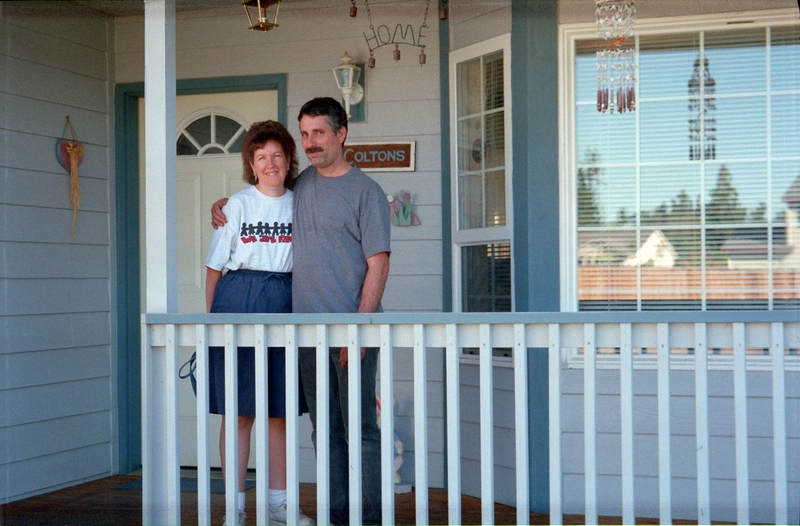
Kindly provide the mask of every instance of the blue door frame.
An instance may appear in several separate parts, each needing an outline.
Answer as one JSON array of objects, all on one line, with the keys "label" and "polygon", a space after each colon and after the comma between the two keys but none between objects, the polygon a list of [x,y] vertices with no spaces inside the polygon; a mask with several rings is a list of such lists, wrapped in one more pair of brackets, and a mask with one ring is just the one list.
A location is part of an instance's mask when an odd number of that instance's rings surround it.
[{"label": "blue door frame", "polygon": [[[117,291],[118,416],[119,438],[119,473],[130,473],[141,468],[141,416],[140,315],[141,311],[139,254],[140,250],[139,227],[139,99],[144,96],[144,83],[117,84],[115,88],[116,216]],[[287,80],[285,74],[177,80],[177,95],[272,90],[278,91],[278,120],[287,126]]]}]

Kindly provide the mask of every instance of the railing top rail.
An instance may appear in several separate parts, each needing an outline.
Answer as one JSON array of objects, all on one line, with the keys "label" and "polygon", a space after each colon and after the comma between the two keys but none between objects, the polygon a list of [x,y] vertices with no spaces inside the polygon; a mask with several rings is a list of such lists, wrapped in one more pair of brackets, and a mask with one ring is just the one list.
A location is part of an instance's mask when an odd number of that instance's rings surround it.
[{"label": "railing top rail", "polygon": [[147,324],[310,324],[427,324],[573,324],[594,323],[598,324],[639,323],[747,323],[800,322],[800,310],[783,310],[779,311],[662,311],[636,312],[526,312],[504,313],[444,313],[438,312],[355,314],[215,314],[149,313],[142,314],[142,321]]}]

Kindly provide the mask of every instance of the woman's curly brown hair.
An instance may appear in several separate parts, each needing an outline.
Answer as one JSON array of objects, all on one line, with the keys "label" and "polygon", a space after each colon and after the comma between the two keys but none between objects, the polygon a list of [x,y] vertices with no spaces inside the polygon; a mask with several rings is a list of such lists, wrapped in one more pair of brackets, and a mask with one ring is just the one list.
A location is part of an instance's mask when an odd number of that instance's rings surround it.
[{"label": "woman's curly brown hair", "polygon": [[298,167],[295,142],[288,130],[279,122],[269,120],[255,123],[249,129],[243,141],[242,150],[243,168],[243,180],[254,186],[258,181],[250,165],[254,158],[255,151],[261,148],[270,141],[275,141],[282,147],[284,155],[290,160],[284,184],[287,189],[293,189],[297,177]]}]

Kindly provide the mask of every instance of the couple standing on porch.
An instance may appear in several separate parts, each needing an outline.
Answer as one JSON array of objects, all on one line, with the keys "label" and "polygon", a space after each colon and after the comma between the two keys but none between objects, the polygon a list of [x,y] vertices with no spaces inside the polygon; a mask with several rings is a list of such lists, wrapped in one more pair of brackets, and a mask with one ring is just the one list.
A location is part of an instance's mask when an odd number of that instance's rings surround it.
[{"label": "couple standing on porch", "polygon": [[[343,158],[343,147],[347,134],[347,116],[341,105],[333,98],[316,98],[302,106],[298,118],[302,145],[311,165],[298,175],[294,139],[280,123],[269,121],[254,124],[245,137],[242,150],[244,177],[252,186],[214,204],[212,210],[213,233],[207,260],[206,300],[208,312],[295,312],[299,313],[378,312],[389,270],[390,232],[388,201],[379,185]],[[329,350],[330,388],[330,517],[333,524],[349,524],[347,347]],[[283,348],[269,348],[269,515],[271,524],[286,523],[286,494],[285,357]],[[380,471],[380,431],[377,425],[375,400],[378,348],[361,348],[362,371],[361,406],[364,493],[363,523],[379,524],[381,520]],[[245,477],[250,451],[250,436],[255,414],[255,381],[254,348],[238,349],[239,393],[238,524],[244,524]],[[224,425],[224,349],[211,347],[209,356],[211,413],[223,414],[219,448],[225,472]],[[307,402],[316,439],[316,348],[299,348],[301,412]],[[239,234],[259,222],[287,224],[293,229],[290,236],[244,236]],[[300,512],[300,524],[313,525],[315,521]]]}]

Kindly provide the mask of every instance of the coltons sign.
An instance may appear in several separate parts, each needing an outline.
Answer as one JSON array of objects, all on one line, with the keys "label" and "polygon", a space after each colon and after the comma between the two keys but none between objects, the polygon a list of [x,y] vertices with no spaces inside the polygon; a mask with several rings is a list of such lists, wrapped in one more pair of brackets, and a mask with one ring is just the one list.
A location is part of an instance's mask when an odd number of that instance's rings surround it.
[{"label": "coltons sign", "polygon": [[344,159],[365,171],[415,171],[415,141],[409,142],[373,143],[354,143],[346,142],[344,146]]}]

